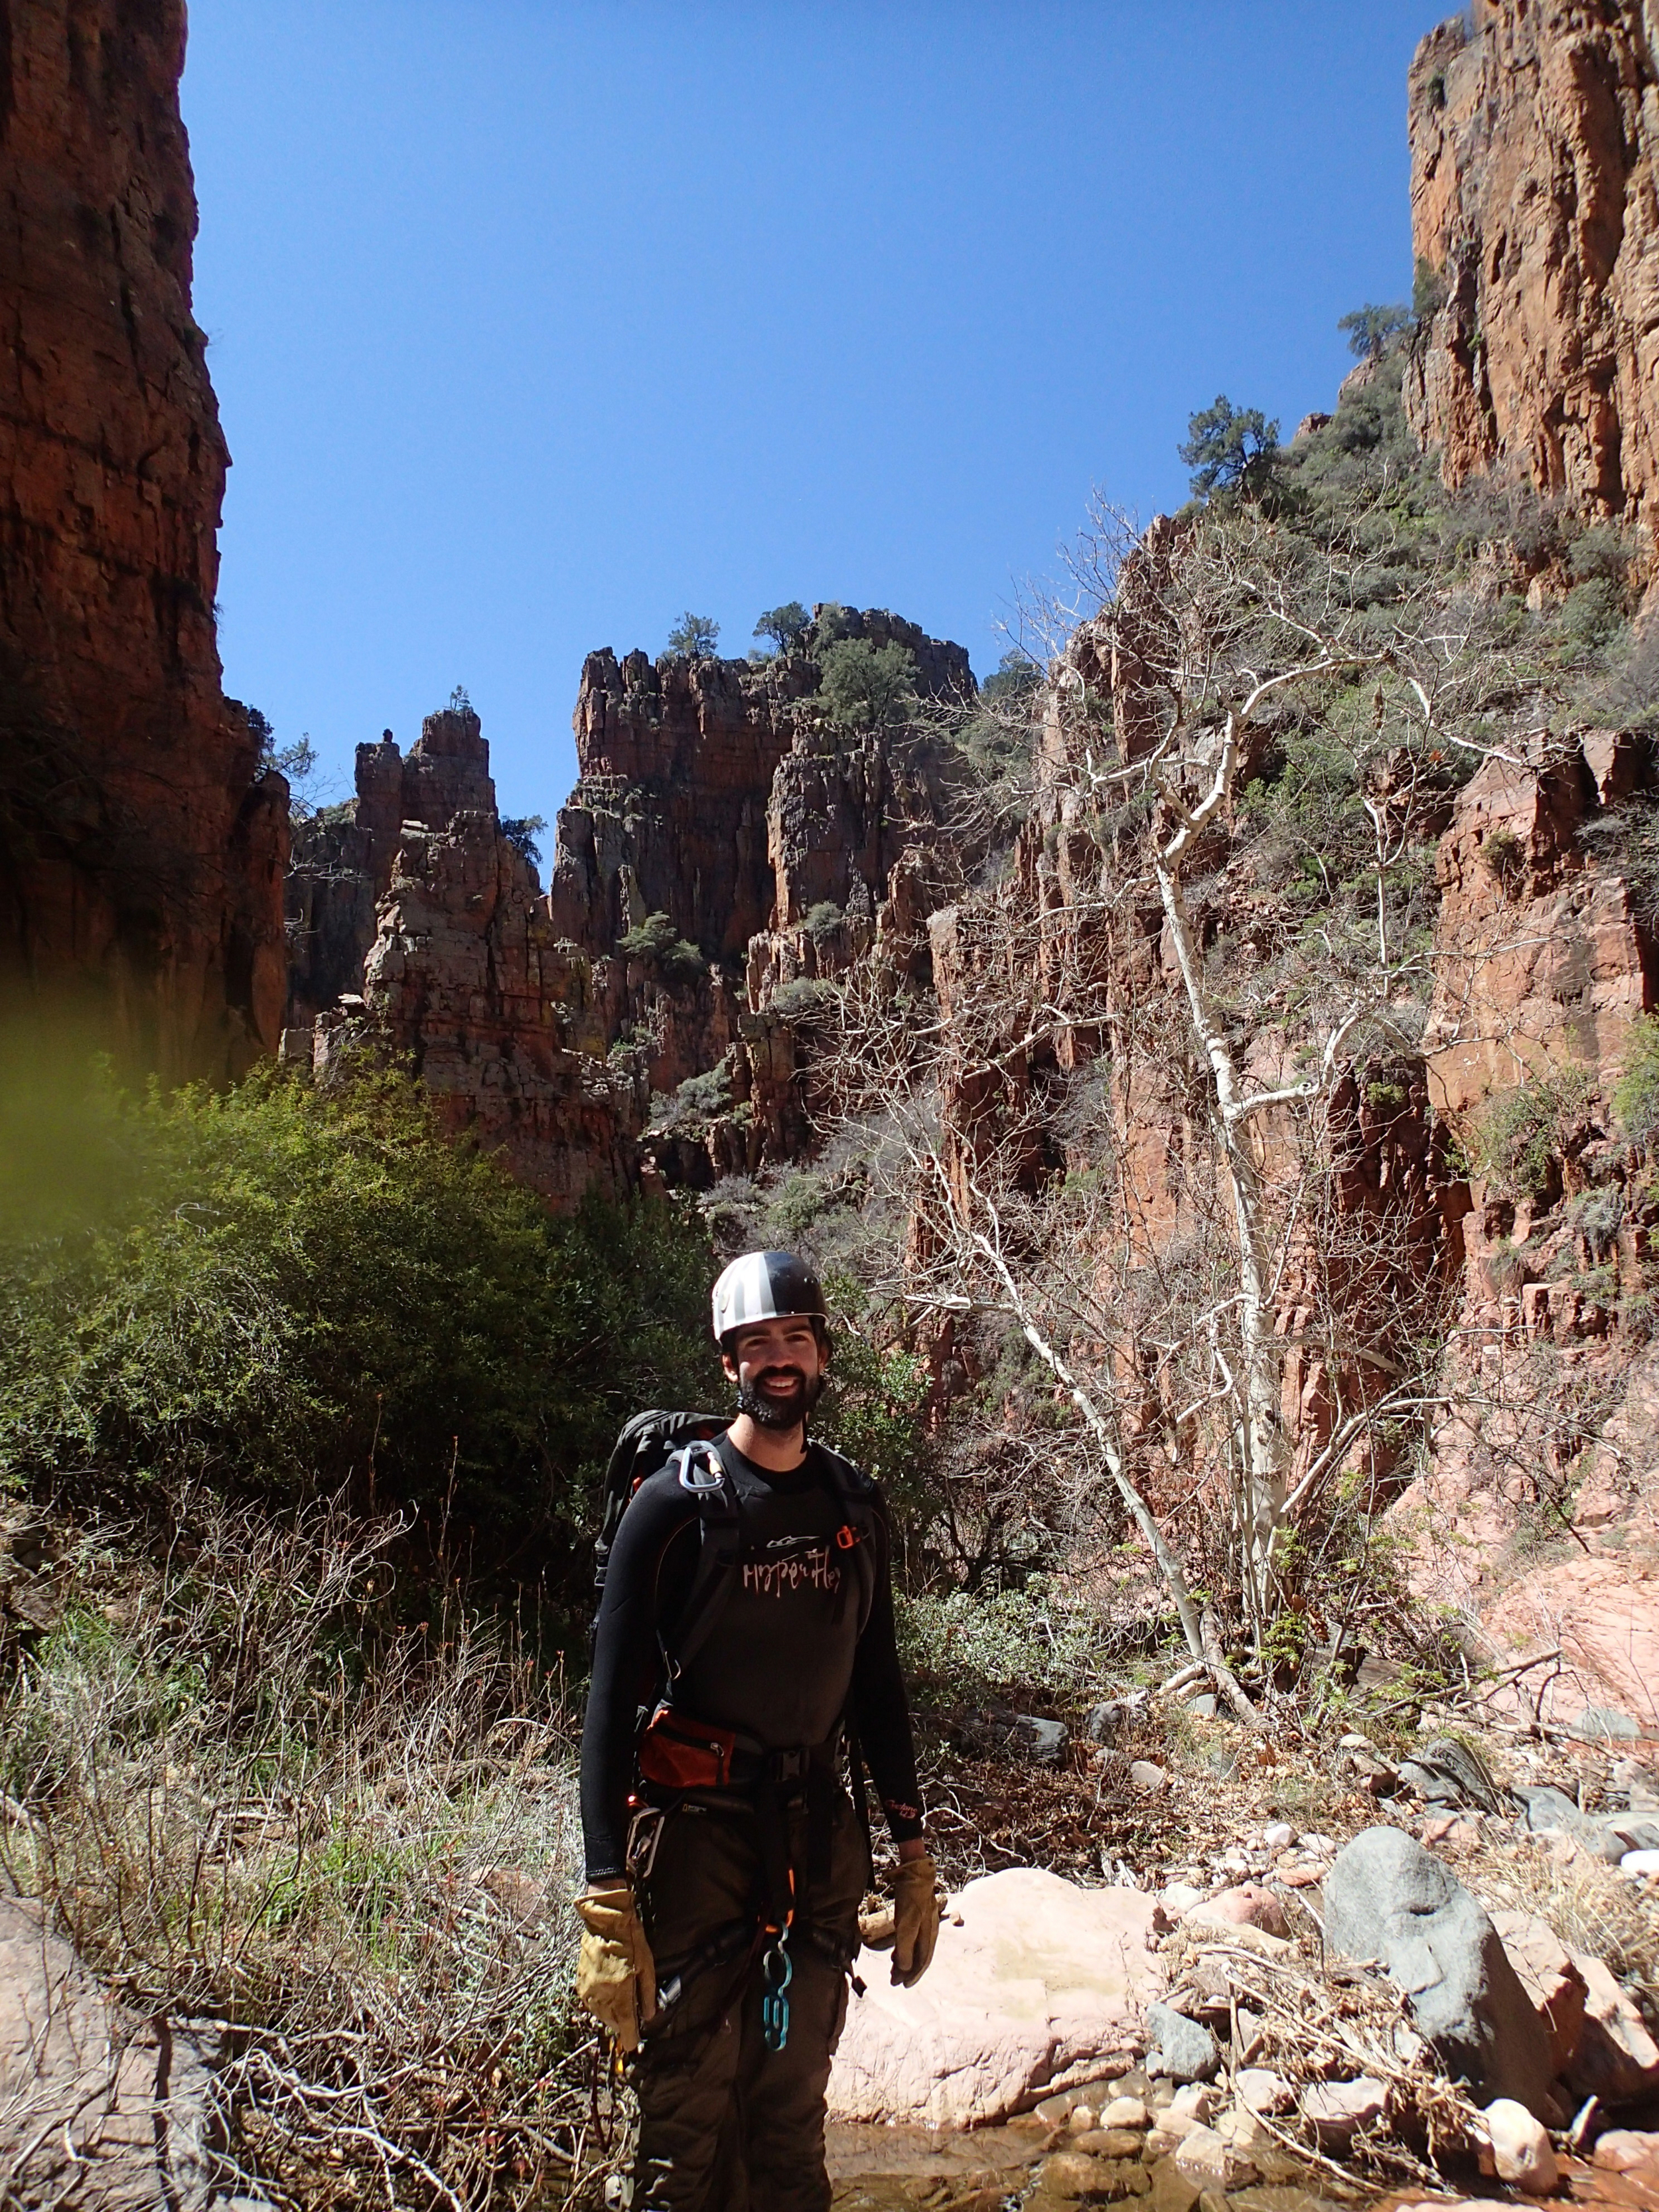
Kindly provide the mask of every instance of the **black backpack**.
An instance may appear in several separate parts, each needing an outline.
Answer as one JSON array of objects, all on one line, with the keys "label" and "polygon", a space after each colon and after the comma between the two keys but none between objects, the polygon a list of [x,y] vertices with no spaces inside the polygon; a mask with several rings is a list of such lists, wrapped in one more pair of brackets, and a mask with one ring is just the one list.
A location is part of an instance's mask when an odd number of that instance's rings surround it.
[{"label": "black backpack", "polygon": [[[675,1633],[677,1665],[684,1666],[710,1631],[729,1585],[727,1571],[734,1563],[739,1518],[735,1498],[710,1448],[730,1425],[729,1417],[691,1411],[653,1409],[633,1417],[621,1430],[606,1467],[595,1553],[595,1596],[602,1596],[616,1534],[631,1498],[647,1479],[679,1457],[682,1483],[696,1498],[702,1537],[696,1577]],[[836,1498],[860,1540],[854,1547],[860,1618],[867,1618],[878,1571],[871,1544],[885,1540],[885,1525],[874,1506],[875,1485],[853,1463],[820,1443]]]}]

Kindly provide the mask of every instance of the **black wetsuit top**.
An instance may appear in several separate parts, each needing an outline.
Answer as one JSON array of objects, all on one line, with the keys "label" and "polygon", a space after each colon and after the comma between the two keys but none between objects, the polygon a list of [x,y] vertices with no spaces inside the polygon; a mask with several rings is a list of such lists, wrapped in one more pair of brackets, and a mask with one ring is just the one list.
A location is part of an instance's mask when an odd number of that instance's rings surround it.
[{"label": "black wetsuit top", "polygon": [[[716,1446],[738,1500],[745,1557],[708,1634],[673,1688],[674,1705],[698,1718],[738,1730],[770,1750],[823,1742],[845,1712],[857,1734],[895,1841],[921,1834],[921,1807],[906,1695],[897,1659],[884,1514],[878,1492],[870,1496],[877,1542],[872,1604],[860,1633],[854,1574],[834,1543],[845,1516],[839,1492],[817,1446],[788,1474],[762,1469],[722,1437]],[[650,1701],[660,1676],[660,1638],[672,1651],[672,1631],[691,1589],[702,1544],[697,1503],[669,1468],[642,1483],[622,1518],[610,1558],[598,1626],[582,1744],[581,1803],[587,1878],[595,1881],[623,1872],[639,1707]],[[793,1538],[808,1542],[782,1543],[775,1564],[764,1559],[767,1544]]]}]

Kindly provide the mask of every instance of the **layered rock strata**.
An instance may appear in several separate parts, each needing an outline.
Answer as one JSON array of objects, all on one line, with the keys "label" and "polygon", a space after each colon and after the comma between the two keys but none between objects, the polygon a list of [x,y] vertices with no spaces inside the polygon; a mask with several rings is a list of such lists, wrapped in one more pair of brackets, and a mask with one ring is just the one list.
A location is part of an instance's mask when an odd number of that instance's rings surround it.
[{"label": "layered rock strata", "polygon": [[1563,494],[1583,510],[1653,524],[1659,492],[1659,207],[1655,171],[1659,97],[1647,11],[1634,0],[1480,0],[1471,35],[1462,18],[1443,24],[1420,44],[1409,76],[1413,254],[1440,301],[1420,330],[1404,383],[1407,413],[1421,440],[1439,447],[1449,484],[1499,462],[1518,465],[1541,491]]},{"label": "layered rock strata", "polygon": [[286,786],[259,766],[259,744],[244,712],[223,697],[215,632],[218,526],[228,459],[190,295],[197,207],[177,93],[185,42],[184,0],[133,8],[112,0],[28,0],[0,13],[0,288],[9,329],[0,380],[0,987],[35,1000],[89,1000],[99,1034],[166,1073],[223,1073],[276,1046],[283,1011],[282,883],[287,839]]}]

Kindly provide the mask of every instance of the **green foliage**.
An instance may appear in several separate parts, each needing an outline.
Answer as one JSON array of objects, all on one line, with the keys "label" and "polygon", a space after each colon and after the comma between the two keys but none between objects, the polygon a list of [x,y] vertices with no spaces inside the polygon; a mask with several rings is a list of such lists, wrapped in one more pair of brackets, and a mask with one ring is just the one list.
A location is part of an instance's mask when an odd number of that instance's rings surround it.
[{"label": "green foliage", "polygon": [[1207,499],[1218,492],[1237,491],[1256,495],[1268,486],[1278,453],[1279,422],[1268,422],[1260,409],[1236,409],[1224,394],[1218,394],[1212,408],[1195,411],[1189,418],[1188,440],[1177,448],[1178,458],[1194,471],[1189,483],[1194,497]]},{"label": "green foliage", "polygon": [[916,665],[911,652],[896,640],[877,647],[865,639],[851,638],[834,642],[820,652],[821,696],[832,722],[845,729],[871,731],[897,726],[905,720],[915,705]]},{"label": "green foliage", "polygon": [[848,636],[854,623],[854,613],[840,602],[828,601],[817,606],[811,625],[811,640],[814,650],[821,654],[827,647]]},{"label": "green foliage", "polygon": [[617,951],[626,958],[655,964],[666,981],[690,984],[707,973],[708,963],[699,946],[678,936],[672,919],[662,912],[654,912],[617,940]]},{"label": "green foliage", "polygon": [[711,656],[714,652],[720,635],[720,625],[710,617],[696,614],[688,610],[668,633],[667,651],[696,658]]},{"label": "green foliage", "polygon": [[833,939],[841,929],[844,918],[843,911],[833,900],[816,902],[805,916],[802,927],[816,945],[823,945]]},{"label": "green foliage", "polygon": [[765,1009],[785,1021],[803,1022],[826,1015],[838,997],[834,986],[823,981],[799,977],[784,983],[773,992]]},{"label": "green foliage", "polygon": [[228,1091],[122,1096],[105,1078],[97,1109],[110,1170],[81,1220],[9,1215],[0,1235],[0,1480],[193,1479],[277,1501],[369,1479],[380,1498],[427,1505],[450,1494],[456,1525],[475,1531],[481,1565],[518,1553],[532,1571],[560,1523],[577,1523],[615,1428],[637,1404],[692,1400],[711,1383],[701,1322],[712,1257],[696,1218],[661,1205],[587,1206],[564,1220],[471,1146],[446,1139],[424,1095],[401,1077],[373,1073],[328,1095],[264,1068]]},{"label": "green foliage", "polygon": [[659,1097],[653,1103],[651,1128],[672,1133],[699,1127],[728,1111],[732,1104],[729,1075],[724,1061],[711,1069],[684,1079],[672,1096]]},{"label": "green foliage", "polygon": [[996,668],[981,688],[981,697],[989,705],[1012,706],[1034,691],[1041,684],[1042,670],[1027,653],[1015,647],[1002,654]]},{"label": "green foliage", "polygon": [[1479,1113],[1474,1127],[1474,1158],[1480,1168],[1517,1197],[1546,1198],[1559,1188],[1559,1164],[1583,1124],[1595,1089],[1595,1072],[1574,1062],[1533,1074],[1513,1089],[1493,1096]]},{"label": "green foliage", "polygon": [[1624,617],[1620,588],[1605,575],[1594,574],[1571,588],[1554,621],[1557,634],[1571,654],[1593,653],[1615,636],[1623,626]]},{"label": "green foliage", "polygon": [[1419,322],[1425,321],[1438,312],[1444,303],[1447,295],[1446,281],[1443,273],[1436,270],[1425,258],[1419,257],[1414,264],[1413,291],[1413,313]]},{"label": "green foliage", "polygon": [[1639,1017],[1631,1026],[1626,1045],[1625,1070],[1613,1091],[1613,1104],[1624,1132],[1632,1143],[1650,1150],[1659,1136],[1659,1018],[1650,1014]]},{"label": "green foliage", "polygon": [[1033,1574],[1021,1588],[980,1596],[958,1589],[944,1596],[923,1593],[896,1599],[900,1654],[908,1674],[919,1678],[922,1693],[983,1703],[1002,1693],[1029,1695],[1033,1690],[1081,1702],[1102,1678],[1103,1644],[1099,1619],[1087,1605],[1061,1592],[1044,1576]]},{"label": "green foliage", "polygon": [[532,867],[539,867],[542,856],[538,837],[548,826],[544,817],[534,815],[525,817],[502,817],[500,822],[501,834]]},{"label": "green foliage", "polygon": [[1402,303],[1383,306],[1369,303],[1340,319],[1336,328],[1347,337],[1352,354],[1361,360],[1382,354],[1393,339],[1410,328],[1414,319],[1413,310]]},{"label": "green foliage", "polygon": [[811,616],[800,601],[792,600],[775,608],[763,611],[757,619],[752,635],[757,639],[765,638],[771,640],[779,652],[786,653],[800,647],[811,623]]},{"label": "green foliage", "polygon": [[1487,833],[1478,849],[1480,865],[1499,883],[1508,896],[1513,896],[1524,880],[1527,851],[1523,840],[1514,831],[1500,827]]}]

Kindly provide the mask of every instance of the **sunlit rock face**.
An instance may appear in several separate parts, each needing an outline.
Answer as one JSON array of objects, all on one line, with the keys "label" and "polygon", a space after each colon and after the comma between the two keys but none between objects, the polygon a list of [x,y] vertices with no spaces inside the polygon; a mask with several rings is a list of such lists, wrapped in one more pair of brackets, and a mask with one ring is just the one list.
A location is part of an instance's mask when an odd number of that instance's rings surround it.
[{"label": "sunlit rock face", "polygon": [[0,12],[0,280],[9,339],[0,357],[0,964],[11,993],[89,999],[102,1037],[166,1073],[224,1073],[276,1046],[283,1011],[282,877],[286,857],[287,793],[281,777],[260,772],[258,744],[243,712],[223,697],[215,630],[218,523],[228,459],[190,297],[197,207],[177,93],[185,42],[184,0],[29,0]]},{"label": "sunlit rock face", "polygon": [[1420,333],[1405,381],[1407,410],[1421,440],[1439,448],[1449,484],[1503,461],[1519,465],[1540,489],[1564,494],[1585,510],[1653,522],[1659,488],[1659,215],[1654,167],[1659,100],[1645,9],[1634,0],[1591,6],[1580,0],[1481,0],[1472,37],[1461,18],[1442,25],[1420,44],[1408,80],[1413,252],[1421,270],[1434,279],[1440,303]]}]

